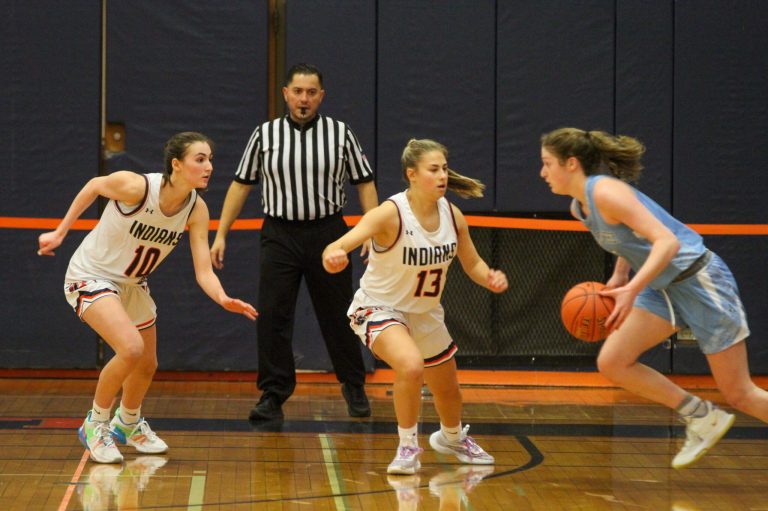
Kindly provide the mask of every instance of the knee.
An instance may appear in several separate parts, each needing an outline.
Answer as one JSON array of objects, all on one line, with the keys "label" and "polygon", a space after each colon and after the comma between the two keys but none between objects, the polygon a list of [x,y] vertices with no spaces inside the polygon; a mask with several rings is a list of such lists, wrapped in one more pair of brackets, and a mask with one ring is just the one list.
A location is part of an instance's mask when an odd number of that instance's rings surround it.
[{"label": "knee", "polygon": [[138,363],[136,369],[143,374],[150,376],[154,375],[157,369],[158,365],[157,359],[154,353],[150,356],[145,352]]},{"label": "knee", "polygon": [[410,382],[415,382],[419,384],[423,381],[424,369],[423,361],[420,359],[410,359],[399,365],[399,366],[395,371],[400,379]]},{"label": "knee", "polygon": [[631,363],[626,358],[615,352],[603,350],[598,356],[597,361],[597,366],[600,373],[611,381],[615,381],[619,379],[623,369],[627,368]]},{"label": "knee", "polygon": [[122,348],[117,351],[117,355],[125,361],[129,365],[133,367],[141,362],[144,354],[144,344],[141,336],[137,333],[136,337],[130,339],[123,343]]}]

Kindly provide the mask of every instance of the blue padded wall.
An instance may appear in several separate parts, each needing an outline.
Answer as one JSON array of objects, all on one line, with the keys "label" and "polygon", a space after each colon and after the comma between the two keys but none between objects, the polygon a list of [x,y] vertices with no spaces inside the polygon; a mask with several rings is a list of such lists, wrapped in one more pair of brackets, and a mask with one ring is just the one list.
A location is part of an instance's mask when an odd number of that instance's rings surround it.
[{"label": "blue padded wall", "polygon": [[[645,174],[638,186],[686,223],[767,223],[761,201],[768,193],[762,135],[768,131],[768,76],[762,64],[768,51],[767,3],[759,0],[658,0],[647,2],[592,0],[459,0],[449,3],[432,0],[290,0],[286,2],[286,62],[311,61],[324,70],[327,95],[321,111],[350,122],[375,169],[381,198],[404,189],[398,159],[408,137],[432,137],[445,143],[451,152],[449,163],[459,171],[482,179],[489,187],[486,199],[456,202],[467,212],[567,213],[568,198],[553,196],[540,178],[539,136],[544,132],[566,125],[631,134],[646,143]],[[108,2],[107,121],[126,123],[127,151],[109,158],[106,170],[160,171],[163,142],[176,131],[201,130],[217,141],[214,178],[206,198],[213,219],[219,217],[225,193],[251,131],[267,117],[267,0],[234,0],[222,3],[169,1],[157,3]],[[98,173],[101,1],[71,3],[7,1],[0,36],[4,51],[0,57],[0,136],[8,148],[0,194],[1,217],[60,218],[84,182]],[[55,258],[34,257],[39,229],[1,229],[0,256],[15,263],[0,271],[0,282],[25,292],[5,297],[0,358],[7,367],[93,367],[95,335],[75,318],[60,292],[67,261],[86,232],[73,230]],[[252,369],[256,367],[255,325],[220,309],[196,285],[186,239],[149,281],[159,309],[160,364],[163,369]],[[706,243],[726,259],[739,284],[754,335],[749,346],[753,371],[768,373],[767,308],[766,236],[717,236],[705,236]],[[234,231],[229,235],[226,268],[218,273],[228,293],[255,303],[258,274],[258,232]],[[316,342],[319,332],[304,291],[297,310],[298,367],[323,369],[331,365]],[[674,353],[674,371],[704,371],[694,352]],[[253,192],[240,217],[262,217],[259,193]],[[355,192],[350,188],[350,215],[359,212]],[[82,216],[96,218],[95,206]]]},{"label": "blue padded wall", "polygon": [[494,66],[495,2],[487,0],[425,1],[390,0],[378,3],[378,84],[377,89],[379,185],[383,198],[406,189],[399,163],[402,151],[409,138],[432,138],[446,145],[449,151],[448,164],[460,173],[480,179],[489,186],[489,193],[482,199],[463,200],[454,195],[450,197],[464,210],[492,210],[494,206]]},{"label": "blue padded wall", "polygon": [[768,17],[768,3],[760,1],[725,0],[684,0],[675,3],[674,181],[675,211],[684,221],[698,223],[766,223],[768,215],[761,201],[768,195],[768,180],[765,173],[766,153],[762,136],[768,132],[768,67],[766,61],[768,37],[764,22]]},{"label": "blue padded wall", "polygon": [[[108,163],[109,170],[126,169],[142,172],[162,172],[163,143],[174,133],[188,130],[201,131],[215,141],[214,175],[205,198],[212,218],[218,219],[224,198],[251,131],[266,118],[267,98],[267,0],[235,0],[224,3],[174,1],[156,3],[112,2],[108,3],[108,121],[126,124],[126,151],[111,158]],[[158,306],[158,356],[161,369],[253,370],[256,366],[256,325],[242,317],[227,312],[210,300],[195,282],[188,240],[184,240],[149,280],[153,296]],[[224,270],[217,272],[228,294],[256,304],[258,233],[251,231],[232,231],[229,236]],[[262,216],[257,192],[252,194],[240,216],[246,218]]]},{"label": "blue padded wall", "polygon": [[497,133],[497,156],[496,207],[498,211],[519,212],[566,212],[569,202],[566,198],[552,195],[539,175],[541,165],[539,140],[542,133],[564,126],[610,131],[614,129],[614,102],[615,16],[613,3],[600,0],[565,2],[558,0],[524,0],[498,3],[497,99],[496,103]]},{"label": "blue padded wall", "polygon": [[[98,173],[99,135],[100,1],[86,1],[73,4],[53,1],[31,2],[12,0],[5,2],[0,40],[3,50],[0,64],[0,138],[3,142],[5,155],[2,167],[3,183],[0,187],[1,216],[22,217],[62,217],[76,194],[87,180]],[[6,290],[0,317],[0,364],[4,367],[86,367],[94,365],[96,336],[80,323],[65,300],[62,292],[64,274],[69,258],[82,237],[82,232],[72,231],[54,258],[35,256],[40,230],[4,229],[0,231],[0,257],[3,261],[0,278]],[[82,218],[95,218],[95,207],[84,214]]]},{"label": "blue padded wall", "polygon": [[[109,162],[109,170],[125,169],[158,172],[162,170],[163,143],[174,133],[182,131],[202,131],[216,142],[214,167],[215,175],[209,190],[211,217],[218,218],[223,197],[250,135],[256,125],[265,119],[267,106],[267,0],[234,0],[224,3],[192,2],[174,0],[157,3],[113,2],[108,3],[107,82],[107,121],[124,123],[126,127],[126,152],[115,156]],[[242,214],[253,217],[260,210],[257,201],[250,201]]]},{"label": "blue padded wall", "polygon": [[616,65],[615,133],[635,136],[646,145],[646,153],[643,158],[645,168],[638,187],[664,207],[671,211],[672,169],[673,53],[673,8],[671,2],[616,2]]},{"label": "blue padded wall", "polygon": [[[763,202],[768,193],[768,179],[765,174],[767,160],[763,139],[768,130],[768,74],[765,63],[768,43],[765,21],[768,17],[768,3],[757,1],[688,0],[675,2],[675,64],[673,184],[674,212],[682,220],[689,223],[767,223],[768,217]],[[739,285],[753,335],[748,345],[752,371],[768,372],[768,321],[764,312],[768,306],[766,260],[768,245],[765,236],[707,236],[704,241],[723,258],[730,267]],[[676,361],[677,370],[707,370],[695,349],[693,354],[680,353]]]}]

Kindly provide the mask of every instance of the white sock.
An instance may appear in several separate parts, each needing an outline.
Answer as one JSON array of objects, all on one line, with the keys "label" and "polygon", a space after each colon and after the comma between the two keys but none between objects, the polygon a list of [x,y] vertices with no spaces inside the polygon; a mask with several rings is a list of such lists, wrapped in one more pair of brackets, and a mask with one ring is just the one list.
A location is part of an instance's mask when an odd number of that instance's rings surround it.
[{"label": "white sock", "polygon": [[99,407],[94,400],[92,407],[91,414],[91,422],[106,422],[110,420],[110,407],[106,408]]},{"label": "white sock", "polygon": [[135,409],[131,409],[124,406],[121,400],[119,410],[119,414],[121,421],[125,424],[134,424],[138,422],[140,418],[140,414],[141,406]]},{"label": "white sock", "polygon": [[689,394],[675,410],[683,417],[702,417],[706,415],[707,411],[705,401],[694,395]]},{"label": "white sock", "polygon": [[441,431],[443,435],[449,443],[457,443],[461,441],[461,435],[462,425],[460,421],[458,426],[452,427],[446,427],[441,421]]},{"label": "white sock", "polygon": [[409,428],[402,428],[398,426],[398,432],[400,440],[400,446],[411,446],[416,447],[418,446],[417,429],[417,424]]}]

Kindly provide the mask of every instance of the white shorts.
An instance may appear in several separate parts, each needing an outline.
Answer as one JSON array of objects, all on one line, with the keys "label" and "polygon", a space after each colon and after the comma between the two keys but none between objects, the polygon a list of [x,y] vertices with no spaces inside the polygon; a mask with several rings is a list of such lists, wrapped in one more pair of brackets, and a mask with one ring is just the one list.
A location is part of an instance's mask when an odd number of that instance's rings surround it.
[{"label": "white shorts", "polygon": [[351,327],[365,345],[373,352],[373,346],[379,334],[387,328],[394,325],[400,324],[406,327],[424,359],[424,367],[433,367],[448,361],[455,356],[457,349],[444,323],[444,311],[442,305],[425,313],[410,313],[397,310],[387,306],[366,304],[368,298],[362,291],[358,291],[348,311]]},{"label": "white shorts", "polygon": [[156,323],[156,305],[151,297],[147,283],[125,285],[106,280],[87,280],[85,281],[70,281],[64,283],[64,291],[67,300],[81,320],[86,310],[97,300],[106,296],[116,296],[121,300],[122,304],[130,319],[139,330],[149,328]]}]

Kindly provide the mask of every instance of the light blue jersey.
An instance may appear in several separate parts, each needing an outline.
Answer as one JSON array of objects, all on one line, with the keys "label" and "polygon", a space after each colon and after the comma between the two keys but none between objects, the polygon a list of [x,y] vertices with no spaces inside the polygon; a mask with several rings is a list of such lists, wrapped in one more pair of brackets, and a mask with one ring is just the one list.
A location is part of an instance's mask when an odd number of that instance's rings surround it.
[{"label": "light blue jersey", "polygon": [[[733,275],[721,258],[707,250],[700,235],[674,218],[654,201],[638,191],[633,189],[641,203],[658,219],[673,232],[680,242],[680,249],[669,264],[636,298],[634,306],[648,311],[664,319],[677,328],[690,327],[703,353],[708,354],[718,353],[747,338],[749,333],[746,316]],[[607,224],[595,207],[593,197],[595,183],[601,179],[616,179],[609,176],[600,175],[587,177],[586,194],[590,215],[585,218],[575,198],[571,209],[587,227],[602,248],[627,260],[634,271],[638,270],[646,260],[653,245],[623,224],[612,225]]]},{"label": "light blue jersey", "polygon": [[[584,216],[575,198],[572,210],[580,221],[587,227],[601,247],[608,252],[626,259],[635,272],[645,263],[653,244],[622,223],[614,225],[606,223],[595,206],[593,197],[595,184],[602,179],[616,179],[605,175],[595,175],[587,177],[586,186],[586,199],[590,213],[588,217]],[[667,267],[648,284],[652,289],[664,289],[684,270],[688,268],[707,251],[700,235],[673,217],[657,203],[641,192],[633,188],[637,197],[643,205],[677,237],[680,243],[680,248]]]}]

